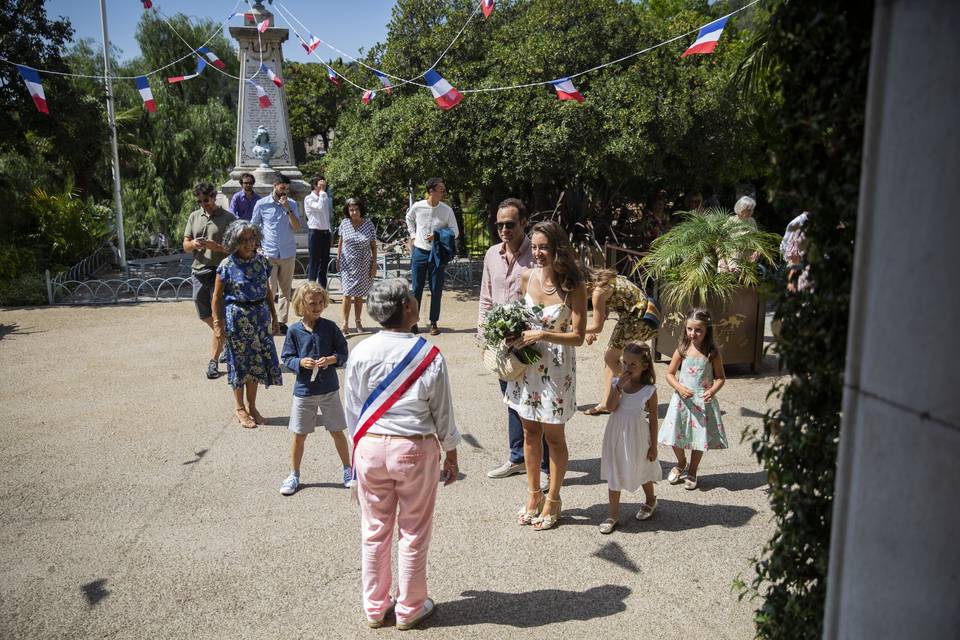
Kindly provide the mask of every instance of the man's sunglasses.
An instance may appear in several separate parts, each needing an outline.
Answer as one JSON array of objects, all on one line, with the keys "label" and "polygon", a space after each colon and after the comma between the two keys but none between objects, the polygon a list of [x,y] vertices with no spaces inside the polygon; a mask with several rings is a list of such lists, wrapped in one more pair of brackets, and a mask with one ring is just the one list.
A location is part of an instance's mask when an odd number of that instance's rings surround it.
[{"label": "man's sunglasses", "polygon": [[215,196],[208,196],[206,197],[202,197],[197,199],[197,203],[203,204],[207,203],[214,202],[216,198]]},{"label": "man's sunglasses", "polygon": [[516,226],[516,222],[512,221],[505,222],[496,222],[496,227],[499,229],[503,228],[509,230],[513,230]]}]

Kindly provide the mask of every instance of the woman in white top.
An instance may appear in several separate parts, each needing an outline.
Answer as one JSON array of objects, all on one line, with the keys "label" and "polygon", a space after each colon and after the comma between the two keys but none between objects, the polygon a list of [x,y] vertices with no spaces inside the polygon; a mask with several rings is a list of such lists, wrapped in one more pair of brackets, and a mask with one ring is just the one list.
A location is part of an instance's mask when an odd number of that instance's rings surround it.
[{"label": "woman in white top", "polygon": [[[525,331],[510,346],[519,347],[534,344],[543,356],[539,362],[528,367],[522,378],[508,384],[504,401],[519,414],[524,430],[524,451],[529,494],[517,517],[520,524],[533,524],[536,530],[552,529],[557,525],[562,505],[559,494],[566,470],[568,455],[563,426],[576,412],[575,383],[576,372],[574,348],[583,344],[585,338],[587,298],[584,275],[564,231],[555,222],[540,222],[531,231],[531,246],[535,268],[522,273],[521,290],[526,305],[534,310],[540,318],[539,326]],[[550,459],[549,489],[546,495],[541,491],[538,469],[542,451],[542,437],[546,438]]]},{"label": "woman in white top", "polygon": [[[403,279],[376,281],[368,294],[368,314],[383,326],[383,330],[351,349],[345,372],[345,409],[349,427],[354,434],[369,420],[376,419],[355,445],[354,461],[361,512],[363,605],[369,627],[380,627],[391,610],[396,608],[397,628],[410,629],[434,612],[434,605],[427,592],[426,571],[437,486],[441,477],[440,450],[446,451],[442,469],[446,486],[455,481],[458,473],[456,446],[461,438],[455,422],[446,364],[436,348],[410,332],[419,319],[419,306]],[[399,526],[398,557],[398,587],[395,599],[391,595],[391,548],[395,525]],[[383,399],[399,394],[399,399],[378,417],[364,405],[383,382],[386,389],[371,402],[371,407],[383,404]],[[412,385],[393,394],[397,382],[412,379]],[[390,377],[400,365],[399,376]]]}]

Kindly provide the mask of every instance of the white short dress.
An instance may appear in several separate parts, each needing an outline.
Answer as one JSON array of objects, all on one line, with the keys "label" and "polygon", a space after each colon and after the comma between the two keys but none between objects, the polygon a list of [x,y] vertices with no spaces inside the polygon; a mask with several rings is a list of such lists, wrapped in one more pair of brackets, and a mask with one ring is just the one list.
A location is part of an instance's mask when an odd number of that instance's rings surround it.
[{"label": "white short dress", "polygon": [[655,385],[647,385],[633,393],[622,393],[618,409],[609,415],[603,439],[600,474],[602,480],[607,480],[609,490],[635,492],[639,491],[646,482],[655,482],[662,479],[662,471],[658,460],[651,461],[647,460],[647,452],[651,442],[648,416],[645,405],[656,390]]},{"label": "white short dress", "polygon": [[[550,424],[561,424],[567,422],[576,412],[575,382],[576,372],[574,347],[540,341],[533,344],[543,356],[539,362],[528,366],[523,376],[517,381],[508,383],[503,400],[524,419]],[[534,328],[555,331],[568,332],[571,325],[571,309],[563,303],[544,306],[540,312],[540,324]],[[536,306],[528,293],[523,300],[530,309]]]}]

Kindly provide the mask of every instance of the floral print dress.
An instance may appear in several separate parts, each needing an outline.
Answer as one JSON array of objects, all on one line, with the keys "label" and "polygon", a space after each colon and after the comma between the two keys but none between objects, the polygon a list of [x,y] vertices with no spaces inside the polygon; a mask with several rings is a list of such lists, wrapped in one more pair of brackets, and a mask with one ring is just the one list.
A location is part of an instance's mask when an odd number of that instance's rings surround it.
[{"label": "floral print dress", "polygon": [[618,312],[618,320],[613,330],[607,349],[623,349],[626,344],[631,341],[637,341],[641,342],[651,339],[656,332],[654,328],[643,319],[648,307],[648,298],[643,290],[624,276],[618,275],[609,285],[611,292],[606,304],[608,310]]},{"label": "floral print dress", "polygon": [[228,371],[228,383],[234,390],[250,382],[257,382],[266,386],[282,384],[282,377],[274,340],[270,334],[271,318],[268,303],[266,299],[271,264],[266,257],[256,253],[250,260],[244,260],[233,254],[224,259],[216,271],[223,283],[226,338],[225,352]]},{"label": "floral print dress", "polygon": [[[543,356],[539,362],[528,366],[523,376],[517,381],[508,383],[503,400],[524,419],[551,424],[558,424],[567,422],[576,412],[575,386],[576,367],[575,362],[575,348],[541,341],[533,345]],[[571,326],[571,309],[563,303],[544,306],[540,313],[540,324],[531,328],[563,332],[569,331]],[[525,304],[532,309],[537,306],[527,293],[524,299]]]},{"label": "floral print dress", "polygon": [[694,392],[690,399],[684,399],[675,391],[672,396],[666,416],[658,431],[658,441],[662,444],[674,447],[703,451],[710,449],[723,449],[729,446],[723,426],[718,402],[714,397],[708,404],[704,402],[703,393],[713,385],[713,365],[706,357],[684,357],[678,372],[678,382]]}]

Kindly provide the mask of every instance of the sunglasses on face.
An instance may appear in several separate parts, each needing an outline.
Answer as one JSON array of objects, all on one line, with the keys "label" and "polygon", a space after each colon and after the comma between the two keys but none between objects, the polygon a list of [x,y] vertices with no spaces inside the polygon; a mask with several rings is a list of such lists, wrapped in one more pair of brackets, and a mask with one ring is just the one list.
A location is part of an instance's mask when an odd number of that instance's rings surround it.
[{"label": "sunglasses on face", "polygon": [[216,201],[215,200],[215,196],[209,196],[205,197],[202,197],[197,199],[197,203],[204,204]]},{"label": "sunglasses on face", "polygon": [[511,230],[516,227],[516,222],[512,221],[508,221],[506,222],[496,222],[496,227],[499,229],[504,229]]}]

